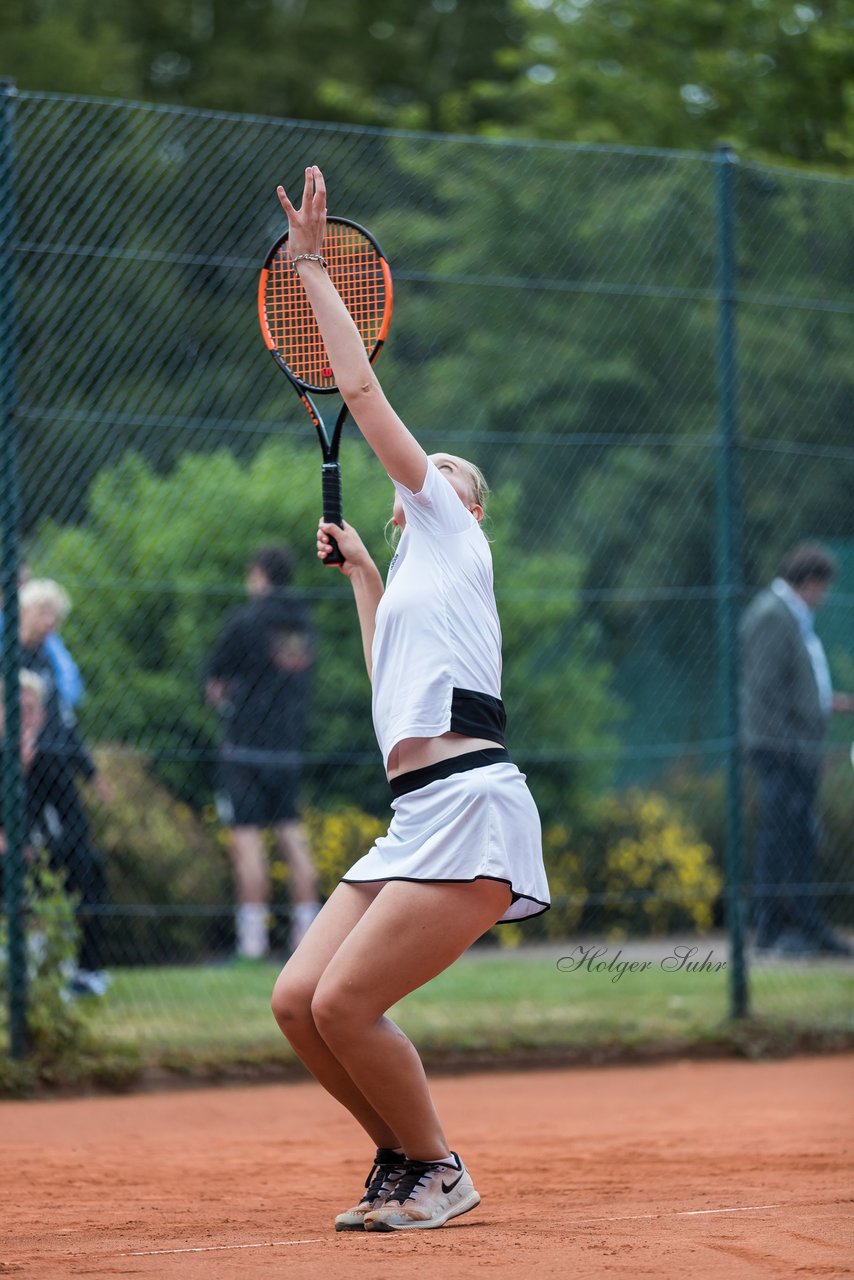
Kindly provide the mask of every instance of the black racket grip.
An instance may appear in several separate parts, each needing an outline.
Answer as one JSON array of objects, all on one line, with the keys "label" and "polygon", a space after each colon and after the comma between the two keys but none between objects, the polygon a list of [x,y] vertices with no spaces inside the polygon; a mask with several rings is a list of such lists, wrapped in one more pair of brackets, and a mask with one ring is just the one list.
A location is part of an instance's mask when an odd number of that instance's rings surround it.
[{"label": "black racket grip", "polygon": [[[322,493],[324,522],[343,526],[342,506],[342,490],[340,465],[336,462],[322,463]],[[334,538],[330,538],[332,549],[323,561],[325,566],[334,566],[343,564],[345,559]]]}]

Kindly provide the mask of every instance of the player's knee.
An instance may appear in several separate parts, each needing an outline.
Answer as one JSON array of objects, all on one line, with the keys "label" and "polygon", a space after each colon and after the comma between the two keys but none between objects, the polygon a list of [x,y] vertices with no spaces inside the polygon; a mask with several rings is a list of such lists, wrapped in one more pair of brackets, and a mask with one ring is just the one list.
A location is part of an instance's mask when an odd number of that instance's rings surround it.
[{"label": "player's knee", "polygon": [[326,1043],[330,1045],[345,1040],[353,1033],[353,1028],[360,1022],[360,1011],[351,994],[336,983],[327,982],[319,984],[311,1002],[311,1014],[315,1027]]},{"label": "player's knee", "polygon": [[298,980],[292,980],[283,973],[277,981],[272,994],[271,1003],[272,1012],[278,1025],[286,1036],[297,1035],[302,1027],[310,1027],[312,1023],[312,1000],[314,993],[314,988]]}]

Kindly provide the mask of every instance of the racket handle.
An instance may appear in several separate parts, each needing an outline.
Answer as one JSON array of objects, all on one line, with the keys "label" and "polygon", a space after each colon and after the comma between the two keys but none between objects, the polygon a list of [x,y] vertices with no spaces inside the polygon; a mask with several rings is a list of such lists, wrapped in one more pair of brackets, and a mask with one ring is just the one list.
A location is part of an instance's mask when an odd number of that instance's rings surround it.
[{"label": "racket handle", "polygon": [[[341,526],[343,522],[342,505],[342,489],[340,465],[336,462],[322,463],[322,493],[324,521]],[[323,562],[325,566],[333,566],[343,564],[346,560],[333,537],[331,541],[332,549]]]}]

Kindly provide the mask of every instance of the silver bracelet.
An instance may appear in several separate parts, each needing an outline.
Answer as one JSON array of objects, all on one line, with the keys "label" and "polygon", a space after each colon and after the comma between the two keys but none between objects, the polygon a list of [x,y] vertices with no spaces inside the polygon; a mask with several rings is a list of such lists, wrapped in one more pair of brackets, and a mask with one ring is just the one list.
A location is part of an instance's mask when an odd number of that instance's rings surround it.
[{"label": "silver bracelet", "polygon": [[295,270],[297,262],[304,260],[314,261],[319,262],[324,269],[328,271],[328,264],[326,260],[322,255],[314,253],[303,253],[296,256],[291,259],[292,265]]}]

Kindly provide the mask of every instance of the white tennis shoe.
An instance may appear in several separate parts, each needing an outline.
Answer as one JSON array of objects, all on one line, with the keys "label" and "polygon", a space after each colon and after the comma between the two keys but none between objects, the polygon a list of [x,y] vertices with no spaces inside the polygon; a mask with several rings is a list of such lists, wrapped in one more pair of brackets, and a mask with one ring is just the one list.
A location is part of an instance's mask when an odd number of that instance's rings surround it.
[{"label": "white tennis shoe", "polygon": [[391,1149],[377,1149],[374,1163],[365,1182],[365,1193],[359,1203],[352,1208],[337,1215],[335,1221],[335,1231],[355,1230],[360,1231],[364,1229],[364,1220],[367,1213],[383,1204],[406,1169],[405,1157]]},{"label": "white tennis shoe", "polygon": [[364,1217],[364,1230],[369,1231],[391,1231],[439,1228],[450,1220],[475,1208],[480,1202],[480,1197],[473,1185],[472,1180],[457,1154],[452,1152],[449,1162],[436,1163],[407,1160],[402,1174],[381,1205],[370,1210]]}]

